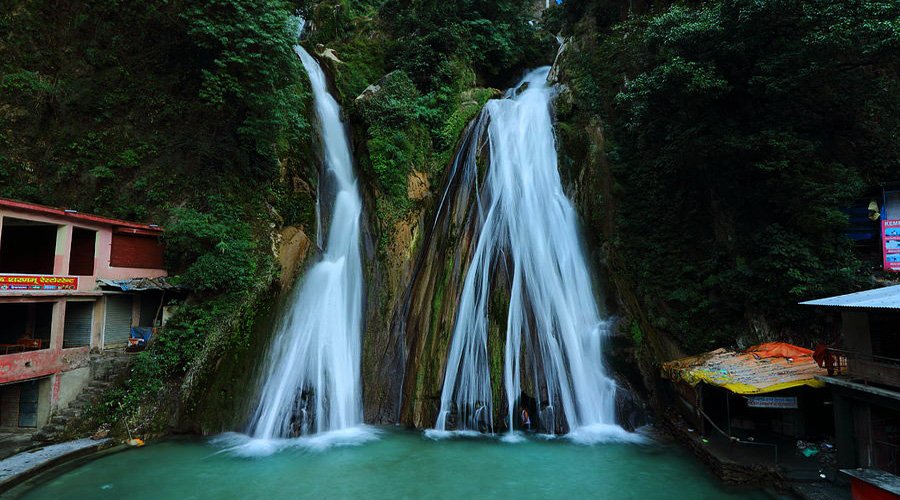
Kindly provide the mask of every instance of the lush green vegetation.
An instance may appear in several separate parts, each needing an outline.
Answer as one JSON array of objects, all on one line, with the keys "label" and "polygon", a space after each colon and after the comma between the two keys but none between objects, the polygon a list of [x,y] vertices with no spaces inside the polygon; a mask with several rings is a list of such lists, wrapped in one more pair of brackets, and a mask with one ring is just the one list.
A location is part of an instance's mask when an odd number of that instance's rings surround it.
[{"label": "lush green vegetation", "polygon": [[[340,61],[329,64],[345,106],[365,131],[365,153],[358,158],[364,172],[372,179],[382,195],[377,200],[377,216],[387,226],[412,206],[407,196],[407,176],[412,168],[438,179],[450,159],[461,131],[494,93],[489,87],[504,86],[522,69],[548,57],[552,53],[537,27],[532,25],[533,3],[525,0],[508,0],[499,2],[406,0],[397,2],[331,0],[316,3],[307,9],[314,27],[309,45],[321,44],[334,51]],[[378,85],[371,92],[363,93],[368,85]]]},{"label": "lush green vegetation", "polygon": [[[285,223],[309,225],[314,203],[310,193],[295,189],[295,178],[310,179],[310,132],[306,118],[309,96],[300,63],[292,51],[294,29],[290,24],[294,5],[282,0],[215,0],[153,3],[106,1],[63,4],[42,0],[14,3],[0,13],[0,195],[131,219],[154,221],[164,226],[169,267],[193,292],[149,349],[139,356],[129,388],[109,401],[117,424],[123,415],[145,425],[158,415],[164,424],[171,414],[154,412],[161,397],[188,396],[225,349],[245,347],[256,310],[276,275],[270,240],[271,229]],[[188,371],[192,372],[182,394],[176,389]]]},{"label": "lush green vegetation", "polygon": [[[377,214],[388,225],[412,205],[407,197],[407,175],[412,168],[434,176],[442,172],[462,129],[494,92],[486,86],[504,83],[519,67],[532,64],[542,53],[526,0],[509,0],[488,5],[460,0],[451,5],[426,1],[330,0],[320,2],[279,0],[206,0],[140,4],[104,1],[62,5],[44,0],[15,2],[0,14],[0,195],[164,225],[169,269],[193,291],[147,352],[140,354],[130,386],[111,395],[102,414],[118,423],[165,424],[170,415],[155,411],[180,396],[187,399],[205,384],[212,365],[226,352],[247,348],[260,304],[268,301],[277,266],[270,252],[272,229],[288,223],[312,227],[315,145],[308,120],[310,98],[301,67],[291,48],[296,32],[292,17],[299,8],[314,26],[308,47],[336,49],[338,61],[324,57],[344,106],[352,116],[363,155],[359,162],[377,189]],[[371,84],[379,84],[382,90],[356,102],[355,97]]]},{"label": "lush green vegetation", "polygon": [[171,415],[153,410],[207,386],[214,362],[247,348],[277,273],[271,231],[287,223],[312,228],[316,144],[308,119],[310,97],[300,64],[291,49],[296,31],[291,18],[298,8],[313,26],[305,45],[322,60],[350,122],[364,189],[374,200],[382,244],[391,237],[394,223],[420,205],[409,197],[407,182],[413,169],[437,185],[465,126],[489,99],[529,67],[548,62],[556,47],[548,34],[560,30],[572,37],[563,59],[561,80],[568,86],[557,106],[564,165],[591,173],[571,176],[586,218],[606,254],[612,278],[629,313],[629,336],[640,345],[662,331],[692,350],[768,338],[814,333],[797,301],[862,286],[872,273],[842,236],[844,206],[870,186],[900,173],[898,53],[900,46],[900,6],[887,0],[733,0],[633,2],[574,0],[549,10],[536,22],[535,1],[417,0],[213,0],[142,3],[108,0],[62,4],[45,0],[22,0],[0,11],[0,195],[164,225],[170,269],[194,291],[148,351],[141,354],[130,386],[110,396],[105,418],[163,424]]},{"label": "lush green vegetation", "polygon": [[693,350],[762,339],[812,333],[807,310],[794,306],[798,301],[860,287],[870,273],[841,234],[847,218],[841,211],[867,186],[893,179],[900,170],[898,51],[900,47],[900,6],[895,2],[876,0],[810,0],[799,2],[744,0],[713,0],[705,2],[654,2],[643,12],[624,16],[616,2],[569,2],[552,17],[576,37],[564,63],[575,109],[569,119],[586,123],[594,116],[604,121],[606,155],[615,187],[604,208],[615,214],[608,231],[612,270],[628,283],[622,290],[634,296],[651,326],[669,334]]}]

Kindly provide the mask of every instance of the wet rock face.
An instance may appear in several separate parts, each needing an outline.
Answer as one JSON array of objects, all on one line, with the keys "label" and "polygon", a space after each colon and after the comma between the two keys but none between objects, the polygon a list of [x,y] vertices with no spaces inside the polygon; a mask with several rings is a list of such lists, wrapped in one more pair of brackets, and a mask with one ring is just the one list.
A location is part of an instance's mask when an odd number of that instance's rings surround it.
[{"label": "wet rock face", "polygon": [[312,391],[307,390],[302,392],[294,402],[290,423],[290,433],[292,437],[310,434],[311,429],[315,429],[316,421],[316,405],[314,401],[314,395]]},{"label": "wet rock face", "polygon": [[633,431],[641,427],[650,423],[648,410],[645,407],[644,403],[628,388],[619,387],[616,392],[615,408],[616,410],[616,422],[628,431]]},{"label": "wet rock face", "polygon": [[310,240],[301,228],[294,226],[285,226],[278,234],[278,242],[277,255],[281,270],[281,277],[282,291],[286,291],[291,287],[295,280],[296,275],[301,263],[305,261],[309,251],[310,245]]},{"label": "wet rock face", "polygon": [[[404,282],[391,318],[392,347],[397,352],[390,361],[398,367],[389,375],[391,384],[399,382],[402,388],[397,397],[399,422],[419,428],[433,427],[440,405],[440,395],[448,350],[457,308],[457,301],[473,246],[476,211],[475,178],[479,175],[473,163],[460,162],[459,157],[449,169],[441,191],[435,198],[434,211],[423,212],[422,239],[416,251],[409,255],[412,265],[408,277]],[[463,141],[458,155],[474,155],[480,138],[475,136],[471,126]]]},{"label": "wet rock face", "polygon": [[413,201],[421,201],[428,197],[430,193],[430,186],[427,174],[414,170],[409,173],[407,180],[407,197]]},{"label": "wet rock face", "polygon": [[371,84],[365,88],[362,93],[355,98],[355,101],[358,103],[369,99],[379,92],[381,90],[381,86],[377,84]]},{"label": "wet rock face", "polygon": [[[427,201],[417,213],[395,222],[394,227],[379,229],[387,233],[386,251],[371,252],[366,282],[368,293],[367,325],[364,338],[363,369],[365,420],[371,423],[399,423],[420,428],[433,427],[438,415],[444,374],[457,311],[456,299],[459,295],[474,246],[478,200],[475,186],[483,175],[487,150],[469,130],[463,137],[458,154],[469,154],[470,148],[479,159],[471,165],[463,168],[458,159],[448,167],[443,181],[429,186],[427,176],[413,169],[407,178],[407,195],[410,200]],[[592,121],[561,131],[561,149],[578,141],[577,162],[561,151],[560,174],[565,181],[565,188],[585,220],[586,242],[593,266],[603,269],[605,262],[601,230],[611,225],[603,210],[610,188],[603,155],[586,154],[604,150],[601,124]],[[516,426],[518,408],[507,408],[502,385],[503,347],[505,340],[505,318],[492,318],[487,342],[492,381],[494,431],[503,432],[511,420]],[[619,384],[616,402],[617,421],[629,430],[647,423],[644,406],[624,382]],[[562,409],[532,407],[528,410],[535,428],[543,432],[566,433]],[[572,93],[565,87],[565,72],[558,57],[552,76],[559,81],[559,96],[553,104],[558,114],[567,115],[573,111]],[[380,92],[387,76],[367,88],[356,98],[356,105],[362,107]],[[368,193],[367,208],[371,227],[377,228],[377,219],[373,215],[375,193]],[[492,287],[502,294],[508,276],[492,276]],[[495,306],[492,298],[491,314],[506,309],[505,298],[500,298]],[[522,387],[530,395],[541,395],[542,387]],[[470,408],[463,413],[474,414],[479,408]]]},{"label": "wet rock face", "polygon": [[334,50],[330,48],[328,48],[321,44],[317,44],[315,48],[316,55],[322,58],[326,59],[334,63],[343,64],[343,60],[342,62]]}]

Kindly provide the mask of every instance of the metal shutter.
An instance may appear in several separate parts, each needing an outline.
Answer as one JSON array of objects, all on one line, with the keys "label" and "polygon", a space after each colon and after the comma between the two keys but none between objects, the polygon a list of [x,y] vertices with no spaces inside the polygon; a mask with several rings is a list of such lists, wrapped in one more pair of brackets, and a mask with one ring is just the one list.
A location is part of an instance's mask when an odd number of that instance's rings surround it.
[{"label": "metal shutter", "polygon": [[65,306],[65,316],[63,346],[64,348],[84,346],[89,346],[91,338],[94,302],[76,302],[68,301]]},{"label": "metal shutter", "polygon": [[129,295],[123,296],[107,296],[104,342],[104,347],[128,344],[127,340],[130,336],[130,331],[132,324],[132,312],[133,298]]}]

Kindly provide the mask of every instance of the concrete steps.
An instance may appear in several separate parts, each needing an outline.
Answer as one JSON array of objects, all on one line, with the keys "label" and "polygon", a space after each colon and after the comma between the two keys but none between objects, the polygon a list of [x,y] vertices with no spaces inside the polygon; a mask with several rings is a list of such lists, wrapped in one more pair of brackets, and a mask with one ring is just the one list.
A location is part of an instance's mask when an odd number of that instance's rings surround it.
[{"label": "concrete steps", "polygon": [[80,394],[64,409],[58,411],[53,415],[48,423],[32,436],[33,441],[44,443],[59,441],[63,436],[69,424],[80,419],[91,406],[96,403],[112,388],[116,385],[116,381],[125,377],[129,372],[133,355],[119,351],[109,351],[101,353],[92,353],[90,362],[92,379],[84,388]]}]

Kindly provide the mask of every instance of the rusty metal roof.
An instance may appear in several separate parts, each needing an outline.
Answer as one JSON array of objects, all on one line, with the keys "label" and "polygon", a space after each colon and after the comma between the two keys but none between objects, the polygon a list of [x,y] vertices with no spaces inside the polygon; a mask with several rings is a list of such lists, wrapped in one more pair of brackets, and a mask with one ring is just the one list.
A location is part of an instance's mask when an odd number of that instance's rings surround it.
[{"label": "rusty metal roof", "polygon": [[896,285],[848,294],[801,302],[800,305],[806,305],[824,307],[871,309],[887,309],[900,310],[900,285]]},{"label": "rusty metal roof", "polygon": [[157,278],[136,278],[120,280],[114,280],[97,278],[98,285],[108,287],[117,288],[123,291],[137,291],[160,290],[186,290],[187,288],[181,285],[171,283],[167,277],[161,277]]},{"label": "rusty metal roof", "polygon": [[826,385],[815,377],[827,374],[827,370],[819,367],[812,357],[813,351],[784,343],[774,342],[752,347],[743,353],[720,348],[707,353],[662,363],[661,370],[663,378],[694,385],[701,382],[720,387],[735,393],[747,395],[768,393],[801,386],[820,388]]}]

